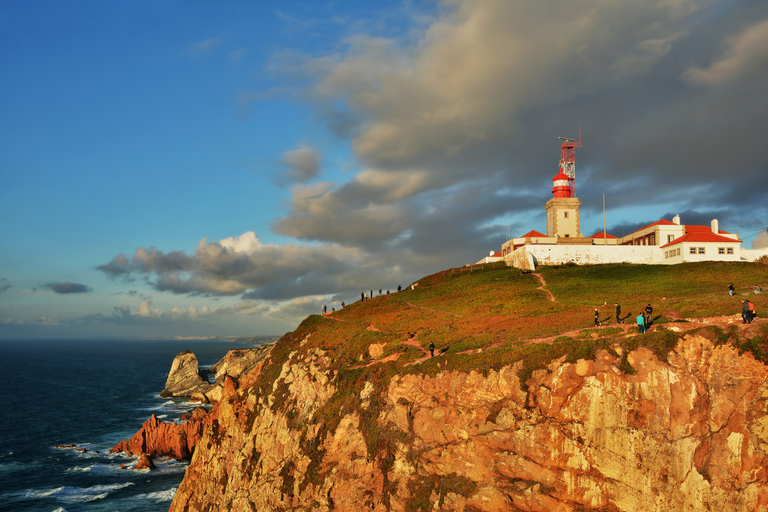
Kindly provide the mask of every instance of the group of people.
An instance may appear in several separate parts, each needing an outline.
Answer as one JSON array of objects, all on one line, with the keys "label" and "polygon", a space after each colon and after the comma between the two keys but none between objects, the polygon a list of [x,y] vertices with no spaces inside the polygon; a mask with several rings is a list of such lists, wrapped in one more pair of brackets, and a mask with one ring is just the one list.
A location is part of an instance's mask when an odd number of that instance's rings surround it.
[{"label": "group of people", "polygon": [[[361,292],[361,302],[366,302],[374,297],[374,290],[370,290]],[[378,292],[379,295],[390,295],[390,290],[385,290],[379,289]],[[322,314],[324,317],[327,313],[327,305],[323,304],[321,308]],[[402,289],[401,285],[398,285],[397,291],[400,292]],[[342,310],[346,305],[342,300],[341,305]],[[332,312],[335,312],[335,308],[332,308]]]},{"label": "group of people", "polygon": [[[761,294],[763,290],[761,286],[757,283],[755,283],[752,287],[754,295],[755,294]],[[733,296],[735,292],[735,289],[732,283],[728,284],[729,295]]]},{"label": "group of people", "polygon": [[[748,323],[752,323],[756,316],[754,304],[750,300],[746,299],[742,299],[742,314],[741,312],[742,319],[742,323],[746,324]],[[761,294],[763,290],[761,286],[756,282],[752,287],[754,294]],[[733,284],[729,283],[728,285],[729,295],[733,296],[735,291]]]},{"label": "group of people", "polygon": [[[648,327],[652,325],[653,321],[652,314],[653,316],[653,309],[651,305],[647,304],[644,312],[642,312],[638,315],[636,320],[639,328],[639,332],[642,333],[646,332]],[[616,324],[623,324],[624,321],[621,316],[621,306],[617,303],[615,303]],[[600,312],[597,306],[594,310],[594,322],[595,326],[602,326],[602,323],[600,319]]]},{"label": "group of people", "polygon": [[748,300],[742,299],[742,317],[743,323],[752,323],[755,317],[755,313],[754,304]]}]

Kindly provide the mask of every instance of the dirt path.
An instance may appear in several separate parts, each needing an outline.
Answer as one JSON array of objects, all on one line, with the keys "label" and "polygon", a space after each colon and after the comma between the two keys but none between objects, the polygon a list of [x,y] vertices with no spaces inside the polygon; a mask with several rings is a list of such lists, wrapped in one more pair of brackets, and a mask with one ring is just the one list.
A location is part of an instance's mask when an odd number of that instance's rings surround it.
[{"label": "dirt path", "polygon": [[531,274],[538,279],[541,285],[535,289],[541,290],[545,292],[549,301],[556,302],[556,298],[549,290],[545,289],[546,283],[543,277],[538,273],[532,272]]}]

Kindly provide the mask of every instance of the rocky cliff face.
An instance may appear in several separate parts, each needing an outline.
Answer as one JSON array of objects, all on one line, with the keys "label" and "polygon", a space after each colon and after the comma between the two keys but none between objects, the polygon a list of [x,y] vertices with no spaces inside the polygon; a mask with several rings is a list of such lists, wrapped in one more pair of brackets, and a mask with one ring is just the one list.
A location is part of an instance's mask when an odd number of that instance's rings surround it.
[{"label": "rocky cliff face", "polygon": [[433,376],[410,373],[386,378],[383,385],[374,385],[381,363],[342,372],[331,366],[328,354],[318,347],[303,349],[304,341],[278,362],[276,355],[250,374],[248,382],[221,400],[210,414],[190,466],[171,507],[171,511],[235,510],[242,511],[311,510],[372,511],[403,510],[532,511],[749,511],[768,510],[768,368],[729,345],[717,345],[701,336],[687,335],[663,362],[643,347],[626,354],[626,362],[602,349],[594,360],[555,361],[521,381],[519,363],[483,373],[444,370]]},{"label": "rocky cliff face", "polygon": [[196,392],[204,392],[210,389],[211,385],[202,377],[198,361],[194,353],[190,351],[184,351],[176,356],[173,361],[166,382],[165,389],[159,394],[164,397],[188,397]]}]

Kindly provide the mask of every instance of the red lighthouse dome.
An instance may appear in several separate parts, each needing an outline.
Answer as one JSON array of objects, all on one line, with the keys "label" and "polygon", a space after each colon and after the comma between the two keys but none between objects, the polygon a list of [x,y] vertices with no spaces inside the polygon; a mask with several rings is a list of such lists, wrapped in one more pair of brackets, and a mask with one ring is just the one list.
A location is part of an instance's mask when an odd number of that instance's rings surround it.
[{"label": "red lighthouse dome", "polygon": [[555,198],[571,198],[571,186],[569,177],[563,172],[562,168],[560,168],[559,172],[553,179],[553,186],[552,191]]}]

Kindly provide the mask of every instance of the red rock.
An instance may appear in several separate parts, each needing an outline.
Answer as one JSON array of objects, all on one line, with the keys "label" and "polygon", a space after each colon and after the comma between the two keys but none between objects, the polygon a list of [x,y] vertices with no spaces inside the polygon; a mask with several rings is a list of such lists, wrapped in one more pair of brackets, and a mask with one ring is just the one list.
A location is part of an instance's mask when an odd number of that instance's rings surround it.
[{"label": "red rock", "polygon": [[129,439],[121,442],[112,448],[109,452],[128,452],[134,455],[147,454],[154,456],[160,455],[170,457],[179,460],[190,460],[195,447],[202,434],[204,420],[207,414],[206,410],[199,406],[184,423],[180,424],[163,422],[153,415],[145,422],[140,430]]},{"label": "red rock", "polygon": [[141,454],[137,463],[137,464],[132,468],[136,470],[141,469],[156,469],[156,466],[153,461],[152,457],[151,457],[145,453]]}]

